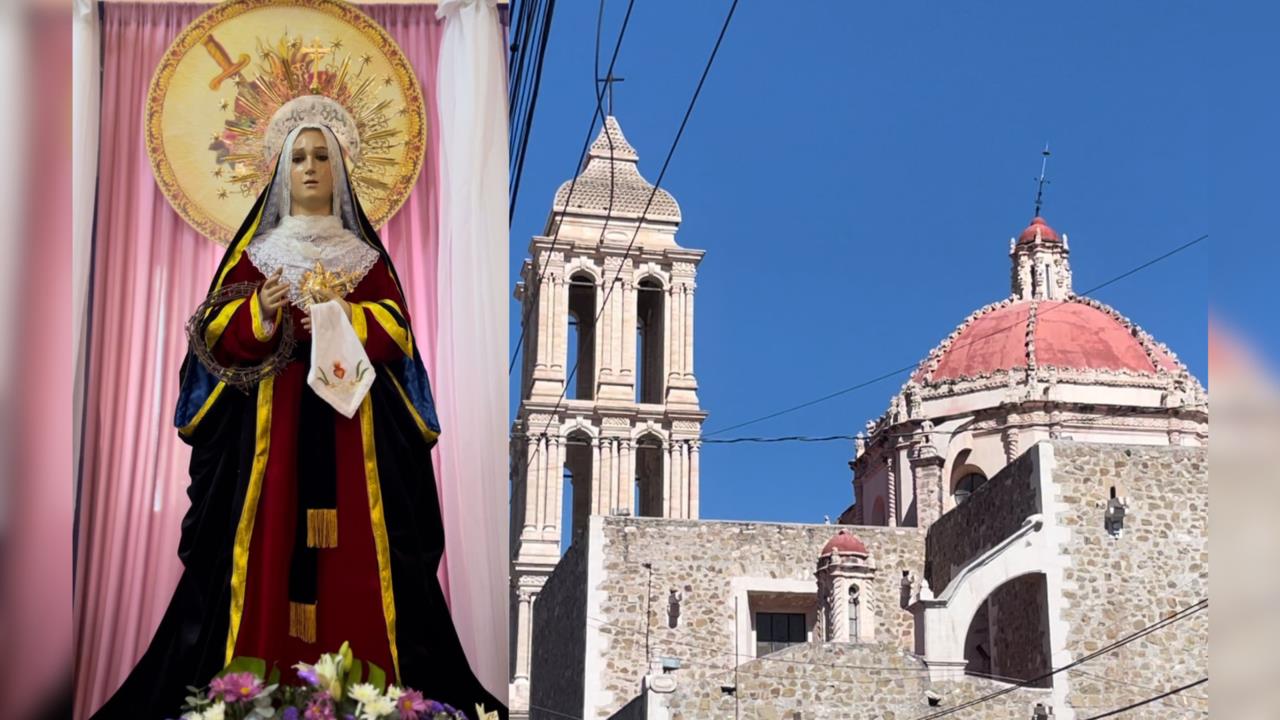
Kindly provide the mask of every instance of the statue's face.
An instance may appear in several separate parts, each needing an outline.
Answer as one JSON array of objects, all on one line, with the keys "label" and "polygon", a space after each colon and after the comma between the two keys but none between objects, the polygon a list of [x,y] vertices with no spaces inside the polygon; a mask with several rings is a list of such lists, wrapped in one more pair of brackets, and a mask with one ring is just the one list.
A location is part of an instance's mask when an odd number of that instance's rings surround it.
[{"label": "statue's face", "polygon": [[317,129],[308,129],[299,133],[291,150],[291,197],[292,215],[321,215],[332,214],[333,173],[329,151],[323,133]]}]

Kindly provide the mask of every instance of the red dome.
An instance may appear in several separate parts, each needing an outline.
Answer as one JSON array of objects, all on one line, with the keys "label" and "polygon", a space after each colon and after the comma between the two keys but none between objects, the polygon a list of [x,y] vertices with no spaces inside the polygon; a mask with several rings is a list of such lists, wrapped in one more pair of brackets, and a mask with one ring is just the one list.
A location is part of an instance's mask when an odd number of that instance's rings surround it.
[{"label": "red dome", "polygon": [[825,544],[820,554],[822,557],[830,554],[834,551],[838,551],[842,553],[858,554],[864,556],[868,555],[867,549],[862,541],[854,535],[844,530],[841,530]]},{"label": "red dome", "polygon": [[[1028,367],[1028,354],[1033,352],[1036,366],[1083,370],[1114,370],[1156,375],[1158,366],[1170,372],[1177,372],[1179,367],[1175,359],[1148,338],[1146,346],[1126,322],[1087,301],[1017,301],[981,314],[959,333],[941,353],[931,374],[917,373],[917,379],[929,383]],[[1028,345],[1028,327],[1033,306],[1036,313],[1032,345]]]},{"label": "red dome", "polygon": [[1058,234],[1048,225],[1042,217],[1037,216],[1032,220],[1030,225],[1022,231],[1018,239],[1018,243],[1030,243],[1036,241],[1037,229],[1039,232],[1042,240],[1056,242],[1060,241]]}]

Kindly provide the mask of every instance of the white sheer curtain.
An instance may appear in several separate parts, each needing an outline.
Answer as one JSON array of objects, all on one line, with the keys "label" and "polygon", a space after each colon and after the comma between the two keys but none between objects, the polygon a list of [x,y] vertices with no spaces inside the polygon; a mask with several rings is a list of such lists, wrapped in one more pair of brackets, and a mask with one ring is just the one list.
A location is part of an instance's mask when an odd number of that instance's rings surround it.
[{"label": "white sheer curtain", "polygon": [[[454,378],[450,386],[439,388],[441,414],[447,424],[441,435],[441,456],[451,459],[456,491],[441,498],[450,568],[466,563],[466,572],[450,572],[451,610],[476,676],[499,698],[506,697],[508,633],[507,451],[506,446],[507,390],[506,372],[508,307],[505,268],[508,247],[507,202],[508,177],[505,63],[499,17],[495,0],[441,0],[438,13],[446,22],[437,75],[444,184],[440,217],[441,251],[439,269],[443,308],[437,345],[438,375]],[[467,390],[465,397],[454,394],[459,387]]]},{"label": "white sheer curtain", "polygon": [[72,416],[73,438],[72,453],[78,458],[81,445],[84,396],[84,365],[86,358],[87,298],[92,241],[98,154],[99,80],[99,27],[96,3],[91,0],[73,0],[72,131],[72,330],[75,364]]}]

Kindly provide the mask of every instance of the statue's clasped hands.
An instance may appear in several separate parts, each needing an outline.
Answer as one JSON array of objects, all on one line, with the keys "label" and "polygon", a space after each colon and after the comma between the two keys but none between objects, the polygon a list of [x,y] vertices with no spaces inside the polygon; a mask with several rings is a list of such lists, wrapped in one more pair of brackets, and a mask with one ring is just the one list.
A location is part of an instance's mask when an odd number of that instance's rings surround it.
[{"label": "statue's clasped hands", "polygon": [[[274,317],[275,313],[286,304],[290,283],[282,277],[282,269],[277,269],[264,283],[259,293],[259,301],[264,317]],[[325,293],[323,301],[335,301],[339,303],[348,319],[351,319],[351,307],[349,303],[340,297],[333,291]],[[311,318],[309,313],[302,318],[302,327],[310,333],[311,327]]]}]

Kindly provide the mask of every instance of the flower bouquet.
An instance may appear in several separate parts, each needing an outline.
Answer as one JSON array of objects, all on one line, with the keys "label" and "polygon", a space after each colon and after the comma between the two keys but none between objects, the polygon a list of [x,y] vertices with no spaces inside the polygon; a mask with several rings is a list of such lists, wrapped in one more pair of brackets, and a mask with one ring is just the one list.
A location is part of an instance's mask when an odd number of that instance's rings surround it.
[{"label": "flower bouquet", "polygon": [[[203,689],[191,687],[180,720],[469,720],[465,713],[448,705],[424,698],[419,691],[386,684],[386,673],[377,666],[354,658],[347,642],[335,653],[325,654],[313,665],[301,663],[294,665],[304,685],[294,686],[280,684],[278,667],[267,676],[265,661],[257,658],[236,658]],[[478,720],[498,720],[497,712],[486,713],[481,706],[476,706]]]}]

